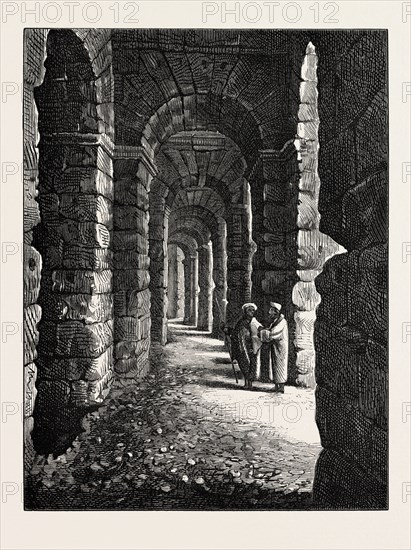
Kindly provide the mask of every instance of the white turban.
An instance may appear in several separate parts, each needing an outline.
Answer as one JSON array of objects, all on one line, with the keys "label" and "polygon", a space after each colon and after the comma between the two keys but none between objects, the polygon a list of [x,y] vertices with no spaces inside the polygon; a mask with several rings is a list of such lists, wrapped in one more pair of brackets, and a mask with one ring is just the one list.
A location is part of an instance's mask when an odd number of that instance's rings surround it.
[{"label": "white turban", "polygon": [[281,311],[282,306],[281,305],[281,304],[274,302],[270,302],[270,306],[273,308],[278,309],[276,310]]},{"label": "white turban", "polygon": [[256,304],[252,303],[246,303],[242,306],[242,310],[244,313],[246,309],[250,307],[253,307],[256,311],[257,309],[257,308]]}]

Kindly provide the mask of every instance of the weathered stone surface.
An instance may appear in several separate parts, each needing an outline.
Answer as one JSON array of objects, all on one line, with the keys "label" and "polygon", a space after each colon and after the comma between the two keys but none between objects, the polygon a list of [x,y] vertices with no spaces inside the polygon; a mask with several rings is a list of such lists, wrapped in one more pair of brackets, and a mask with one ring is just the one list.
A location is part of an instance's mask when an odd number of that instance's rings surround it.
[{"label": "weathered stone surface", "polygon": [[115,320],[115,341],[139,341],[141,338],[141,321],[134,317],[122,317]]},{"label": "weathered stone surface", "polygon": [[138,357],[143,351],[147,351],[150,346],[150,339],[148,338],[137,340],[120,341],[115,344],[115,359],[129,359],[133,357]]},{"label": "weathered stone surface", "polygon": [[338,395],[342,396],[358,404],[359,396],[359,366],[365,354],[360,350],[353,346],[344,338],[344,334],[336,327],[332,325],[327,325],[317,321],[314,337],[316,353],[316,364],[315,371],[317,383]]},{"label": "weathered stone surface", "polygon": [[148,237],[141,235],[135,231],[121,231],[117,230],[113,232],[113,250],[133,250],[141,254],[146,255],[148,254]]},{"label": "weathered stone surface", "polygon": [[327,261],[321,274],[317,276],[315,283],[317,290],[321,297],[321,302],[318,309],[318,317],[322,322],[342,325],[348,323],[348,307],[347,284],[349,268],[348,263],[348,254],[340,254],[335,256]]},{"label": "weathered stone surface", "polygon": [[314,349],[313,339],[314,325],[316,318],[315,311],[296,311],[294,315],[295,325],[295,337],[294,344],[297,349],[306,350],[310,350],[310,351]]},{"label": "weathered stone surface", "polygon": [[316,467],[313,490],[313,500],[314,506],[326,509],[364,509],[368,510],[377,509],[386,509],[388,492],[386,483],[379,483],[373,475],[368,476],[354,461],[349,460],[336,450],[324,449],[320,455]]},{"label": "weathered stone surface", "polygon": [[43,378],[48,378],[68,380],[76,380],[83,379],[87,381],[99,380],[108,372],[113,368],[113,346],[110,346],[100,355],[96,357],[81,357],[57,359],[52,359],[48,357],[38,360],[38,367]]},{"label": "weathered stone surface", "polygon": [[[302,167],[302,172],[300,176],[299,185],[299,191],[306,193],[313,198],[317,198],[319,190],[320,182],[319,176],[314,169],[317,164],[313,162],[309,165],[312,170],[304,169],[304,160],[303,162]],[[309,164],[306,160],[305,164]],[[305,159],[306,157],[302,157]]]},{"label": "weathered stone surface", "polygon": [[388,441],[387,432],[378,428],[368,419],[364,417],[358,407],[350,401],[343,399],[324,388],[318,386],[316,391],[317,413],[316,418],[323,447],[334,450],[350,461],[354,462],[368,475],[374,477],[381,483],[387,483],[387,455]]},{"label": "weathered stone surface", "polygon": [[125,270],[121,270],[115,271],[113,287],[114,287],[114,293],[122,290],[135,290],[142,291],[148,288],[150,281],[150,276],[148,270],[130,269]]},{"label": "weathered stone surface", "polygon": [[112,385],[114,381],[114,373],[111,369],[101,379],[89,382],[87,387],[88,397],[90,405],[93,404],[101,404],[105,399],[109,393]]},{"label": "weathered stone surface", "polygon": [[388,355],[386,346],[373,341],[369,339],[365,354],[360,357],[358,367],[359,389],[359,407],[365,417],[369,418],[381,429],[388,430]]},{"label": "weathered stone surface", "polygon": [[145,350],[140,353],[138,357],[134,357],[127,359],[121,359],[115,362],[115,371],[120,377],[131,378],[140,378],[144,376],[147,372],[149,364],[149,350]]},{"label": "weathered stone surface", "polygon": [[113,254],[112,250],[105,248],[91,248],[79,246],[66,246],[60,254],[62,257],[62,262],[61,267],[68,269],[90,270],[99,271],[113,268]]},{"label": "weathered stone surface", "polygon": [[59,321],[66,320],[81,320],[87,323],[103,322],[113,318],[113,300],[111,294],[81,294],[65,295],[49,294],[46,301],[47,307],[45,307],[43,318],[49,320]]},{"label": "weathered stone surface", "polygon": [[313,282],[316,278],[321,272],[321,270],[297,270],[297,275],[301,281],[306,282]]},{"label": "weathered stone surface", "polygon": [[126,269],[131,269],[148,270],[150,264],[150,260],[148,255],[139,253],[135,251],[131,250],[121,250],[119,251],[115,251],[114,256],[114,260],[115,266],[117,270]]},{"label": "weathered stone surface", "polygon": [[141,338],[144,340],[149,338],[150,336],[151,322],[151,318],[150,314],[147,314],[140,318],[140,328]]},{"label": "weathered stone surface", "polygon": [[387,190],[388,183],[386,173],[382,172],[371,177],[362,182],[351,189],[345,194],[342,205],[343,223],[343,229],[348,240],[347,248],[363,248],[377,244],[386,242],[387,238],[388,225]]},{"label": "weathered stone surface", "polygon": [[289,270],[292,268],[297,267],[297,249],[296,236],[293,234],[280,235],[266,234],[265,239],[267,243],[264,249],[265,261],[271,266],[276,269],[283,270]]},{"label": "weathered stone surface", "polygon": [[149,218],[148,213],[137,206],[115,205],[114,208],[114,228],[117,230],[126,230],[135,229],[140,235],[148,235],[149,225],[148,227]]},{"label": "weathered stone surface", "polygon": [[88,246],[92,248],[98,247],[102,248],[106,248],[110,247],[111,237],[109,229],[100,223],[68,221],[61,225],[61,234],[64,242],[70,245],[74,245],[79,244],[84,246]]},{"label": "weathered stone surface", "polygon": [[142,291],[135,290],[129,291],[122,291],[116,292],[114,296],[115,310],[115,316],[122,316],[141,317],[150,312],[151,298],[151,293],[149,289],[146,289]]},{"label": "weathered stone surface", "polygon": [[318,138],[318,132],[319,120],[310,120],[308,121],[303,121],[298,123],[297,128],[297,134],[299,138],[316,142]]},{"label": "weathered stone surface", "polygon": [[312,81],[308,81],[306,82],[302,82],[300,86],[300,95],[301,103],[316,104],[318,95],[316,82]]},{"label": "weathered stone surface", "polygon": [[23,247],[24,253],[23,284],[23,302],[25,307],[37,302],[40,289],[40,285],[42,262],[40,253],[36,249],[24,243]]},{"label": "weathered stone surface", "polygon": [[314,350],[301,350],[297,351],[296,358],[296,367],[297,373],[296,384],[303,387],[308,388],[315,388],[315,376],[314,372],[315,368],[315,354]]},{"label": "weathered stone surface", "polygon": [[77,358],[75,357],[83,357],[96,358],[104,352],[113,343],[113,321],[108,321],[103,323],[87,324],[77,321],[72,321],[56,324],[50,321],[47,321],[42,324],[42,336],[39,346],[39,351],[48,355]]},{"label": "weathered stone surface", "polygon": [[31,434],[33,430],[34,424],[34,420],[32,416],[28,416],[30,417],[24,418],[24,423],[23,428],[24,432],[25,448],[27,445],[32,446],[32,443]]},{"label": "weathered stone surface", "polygon": [[149,207],[149,195],[142,183],[134,178],[116,180],[116,190],[115,199],[116,205],[135,205],[144,211],[148,211]]},{"label": "weathered stone surface", "polygon": [[[36,411],[41,411],[41,421],[46,423],[51,421],[55,429],[64,429],[64,426],[69,418],[71,412],[68,408],[70,399],[71,387],[69,382],[61,380],[46,380],[40,379],[37,384],[37,388],[38,392],[36,402]],[[57,410],[60,414],[55,414]]]},{"label": "weathered stone surface", "polygon": [[358,254],[354,253],[349,253],[347,298],[350,304],[348,315],[348,323],[358,327],[366,327],[367,334],[373,339],[382,343],[387,343],[388,333],[386,320],[388,316],[388,287],[387,283],[388,267],[388,244],[381,244],[365,250]]},{"label": "weathered stone surface", "polygon": [[321,298],[317,291],[314,282],[305,282],[301,281],[297,282],[293,289],[292,296],[292,300],[299,310],[304,311],[309,311],[314,310],[320,302]]},{"label": "weathered stone surface", "polygon": [[150,239],[149,246],[151,262],[151,266],[153,266],[158,269],[158,266],[161,266],[161,269],[164,269],[164,259],[167,255],[167,243],[163,240],[154,240]]},{"label": "weathered stone surface", "polygon": [[326,260],[338,251],[339,247],[335,241],[328,236],[314,229],[315,230],[302,230],[298,232],[298,237],[297,241],[298,249],[298,265],[300,269],[321,269]]},{"label": "weathered stone surface", "polygon": [[114,197],[114,190],[112,178],[104,172],[98,169],[90,167],[67,167],[56,179],[52,172],[49,173],[49,177],[42,178],[41,185],[60,194],[62,193],[94,195],[101,195],[112,201]]},{"label": "weathered stone surface", "polygon": [[24,369],[24,416],[25,418],[29,417],[33,415],[34,407],[37,391],[35,384],[37,376],[37,369],[35,363],[31,363],[26,365]]},{"label": "weathered stone surface", "polygon": [[167,320],[166,316],[162,317],[156,316],[152,312],[151,336],[152,340],[160,343],[163,345],[165,345],[167,341]]},{"label": "weathered stone surface", "polygon": [[26,365],[34,361],[37,356],[37,347],[39,336],[37,325],[41,317],[41,307],[36,304],[25,308],[24,311],[24,364]]},{"label": "weathered stone surface", "polygon": [[112,202],[102,195],[70,194],[64,194],[59,197],[59,211],[61,215],[72,220],[83,222],[94,222],[102,224],[111,230],[113,222],[113,211]]},{"label": "weathered stone surface", "polygon": [[51,273],[53,283],[52,288],[53,293],[54,292],[80,294],[107,294],[111,292],[112,284],[112,274],[111,270],[94,271],[74,270],[56,270]]},{"label": "weathered stone surface", "polygon": [[297,227],[301,229],[309,230],[318,228],[320,219],[317,206],[317,200],[309,194],[302,191],[299,195],[298,208]]}]

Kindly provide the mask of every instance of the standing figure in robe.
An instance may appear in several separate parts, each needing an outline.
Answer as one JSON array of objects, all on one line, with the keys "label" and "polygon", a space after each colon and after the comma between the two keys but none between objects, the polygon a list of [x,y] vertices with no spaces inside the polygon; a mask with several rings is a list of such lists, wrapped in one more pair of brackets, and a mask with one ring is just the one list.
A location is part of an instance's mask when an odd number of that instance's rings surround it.
[{"label": "standing figure in robe", "polygon": [[260,355],[261,341],[258,335],[258,331],[262,326],[255,317],[257,306],[252,303],[247,303],[242,306],[243,317],[237,323],[231,333],[231,356],[233,361],[237,361],[245,380],[244,389],[252,389],[252,383],[259,377],[260,363]]},{"label": "standing figure in robe", "polygon": [[286,319],[281,313],[281,305],[275,302],[270,302],[269,319],[270,325],[265,329],[261,327],[258,331],[262,342],[261,359],[261,370],[265,381],[272,381],[275,385],[274,391],[284,394],[284,387],[287,380],[288,370],[288,327]]}]

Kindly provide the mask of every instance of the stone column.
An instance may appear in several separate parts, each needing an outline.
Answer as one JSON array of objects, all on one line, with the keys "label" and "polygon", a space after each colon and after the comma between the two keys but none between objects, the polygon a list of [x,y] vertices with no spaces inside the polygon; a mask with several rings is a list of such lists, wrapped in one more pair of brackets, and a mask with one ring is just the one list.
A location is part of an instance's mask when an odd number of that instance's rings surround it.
[{"label": "stone column", "polygon": [[178,247],[174,244],[170,244],[168,247],[168,308],[167,315],[169,319],[176,319],[181,313],[181,302],[182,290],[181,286],[182,282],[181,277],[181,259],[178,253]]},{"label": "stone column", "polygon": [[184,317],[185,299],[184,276],[184,268],[183,266],[184,254],[181,248],[177,246],[177,280],[178,284],[177,293],[177,318],[181,319]]},{"label": "stone column", "polygon": [[139,147],[117,146],[115,151],[116,159],[114,165],[115,191],[114,214],[114,281],[115,303],[115,370],[118,376],[125,378],[139,378],[147,372],[149,351],[151,339],[151,324],[149,278],[149,200],[150,182],[155,171],[151,162]]},{"label": "stone column", "polygon": [[190,325],[197,326],[198,320],[198,295],[199,291],[198,284],[198,253],[194,256],[190,256],[191,264],[191,300],[191,305],[190,310],[191,312]]},{"label": "stone column", "polygon": [[167,249],[168,233],[168,222],[169,210],[166,206],[164,198],[156,193],[150,196],[150,217],[149,232],[150,240],[149,244],[150,264],[151,315],[152,323],[152,328],[151,332],[153,341],[155,341],[165,345],[167,341],[167,306],[168,302],[167,298],[168,276],[168,253]]},{"label": "stone column", "polygon": [[317,105],[317,58],[314,48],[308,47],[304,61],[301,74],[303,81],[300,85],[299,121],[295,146],[298,151],[298,155],[300,174],[297,212],[298,242],[298,267],[297,274],[299,278],[293,289],[292,298],[296,310],[294,314],[296,329],[295,334],[296,362],[296,383],[304,387],[315,387],[314,369],[315,365],[314,334],[314,325],[316,318],[316,309],[321,300],[313,280],[321,273],[324,263],[340,249],[333,239],[319,231],[320,217],[318,210],[318,201],[320,186],[320,180],[318,172],[318,156],[319,144],[318,137],[319,119]]},{"label": "stone column", "polygon": [[232,205],[228,213],[227,230],[227,311],[226,309],[227,324],[232,326],[238,319],[241,315],[241,308],[243,304],[251,299],[251,260],[253,250],[250,231],[248,205]]},{"label": "stone column", "polygon": [[221,335],[220,328],[220,324],[226,320],[226,313],[227,277],[227,264],[226,241],[226,226],[224,222],[219,226],[217,235],[212,239],[213,261],[213,279],[214,283],[212,307],[213,321],[212,330],[213,336],[217,337]]},{"label": "stone column", "polygon": [[192,298],[191,294],[192,288],[192,280],[191,282],[192,275],[191,271],[192,263],[190,255],[186,255],[183,261],[184,275],[184,324],[188,325],[191,323],[192,313],[191,309],[192,303]]},{"label": "stone column", "polygon": [[198,259],[198,276],[200,292],[198,302],[198,318],[197,329],[207,331],[211,330],[212,316],[212,296],[213,292],[212,283],[212,243],[199,246]]},{"label": "stone column", "polygon": [[101,403],[109,390],[113,377],[112,238],[113,218],[113,185],[112,144],[101,134],[42,134],[40,145],[40,161],[39,202],[42,221],[36,236],[43,256],[39,302],[43,309],[43,317],[38,348],[38,396],[35,412],[35,441],[39,451],[50,451],[50,445],[59,451],[72,442],[73,433],[77,432],[85,407]]}]

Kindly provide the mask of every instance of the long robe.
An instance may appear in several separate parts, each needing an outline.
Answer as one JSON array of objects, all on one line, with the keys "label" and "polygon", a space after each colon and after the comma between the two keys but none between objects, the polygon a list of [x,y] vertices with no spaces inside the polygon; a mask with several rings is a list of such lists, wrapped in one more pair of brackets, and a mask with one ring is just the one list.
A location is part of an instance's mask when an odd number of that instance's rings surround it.
[{"label": "long robe", "polygon": [[250,319],[245,318],[241,318],[235,326],[231,334],[231,354],[232,360],[236,360],[245,379],[246,380],[254,381],[259,377],[260,365],[260,352],[261,342],[257,335],[257,330],[259,326],[263,326],[254,318]]},{"label": "long robe", "polygon": [[271,381],[277,384],[286,383],[288,374],[288,325],[283,315],[279,315],[281,316],[269,326],[268,329],[263,329],[260,334],[263,344],[261,352],[261,370],[262,372],[261,381]]}]

